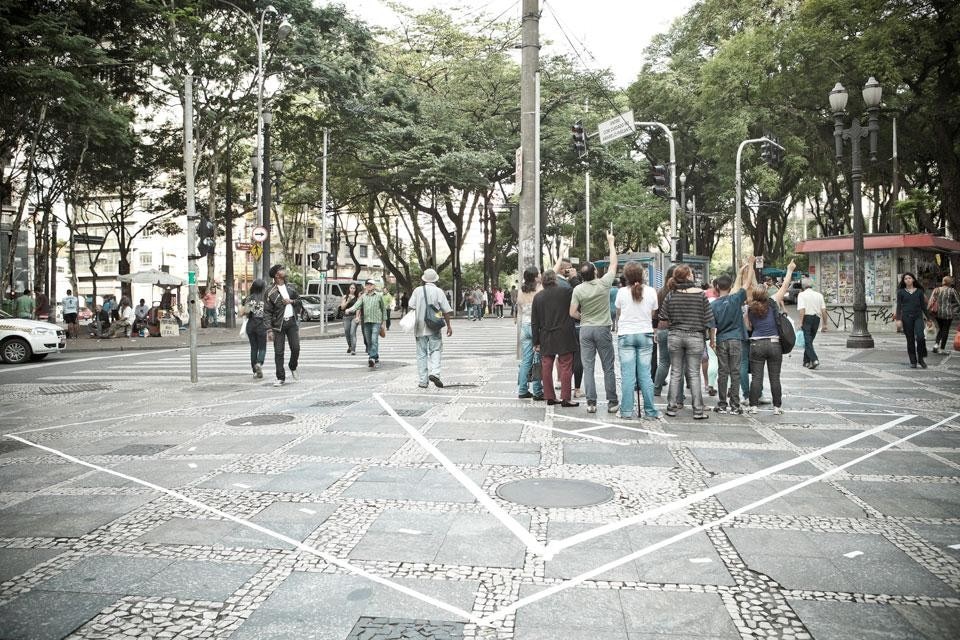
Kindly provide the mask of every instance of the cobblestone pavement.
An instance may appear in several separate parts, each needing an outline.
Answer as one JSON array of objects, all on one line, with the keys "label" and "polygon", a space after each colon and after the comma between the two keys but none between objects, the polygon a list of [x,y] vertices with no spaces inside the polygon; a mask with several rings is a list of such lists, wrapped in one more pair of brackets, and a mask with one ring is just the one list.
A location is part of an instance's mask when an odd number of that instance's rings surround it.
[{"label": "cobblestone pavement", "polygon": [[[820,369],[803,369],[799,352],[784,360],[784,415],[718,415],[694,422],[689,407],[669,421],[621,421],[601,410],[595,415],[517,399],[512,322],[456,322],[454,338],[445,342],[444,389],[418,389],[412,337],[392,334],[382,343],[379,371],[345,354],[340,340],[305,342],[300,382],[277,389],[248,375],[248,356],[241,344],[203,349],[200,384],[186,383],[185,352],[145,353],[90,362],[83,378],[66,362],[29,369],[33,380],[0,368],[0,434],[0,466],[0,639],[181,638],[383,640],[397,638],[576,639],[759,638],[960,638],[960,355],[931,355],[928,370],[910,370],[901,337],[881,335],[873,352],[847,351],[838,333],[819,337]],[[534,500],[574,500],[581,494],[549,479],[594,482],[598,505],[539,507],[512,501],[519,487]]]}]

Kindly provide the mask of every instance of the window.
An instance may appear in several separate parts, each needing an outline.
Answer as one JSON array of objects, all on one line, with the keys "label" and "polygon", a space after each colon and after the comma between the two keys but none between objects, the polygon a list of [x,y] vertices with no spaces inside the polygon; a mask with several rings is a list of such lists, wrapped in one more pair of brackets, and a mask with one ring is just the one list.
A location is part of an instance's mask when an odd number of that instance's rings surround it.
[{"label": "window", "polygon": [[148,267],[152,266],[153,262],[153,257],[152,253],[146,252],[142,252],[139,254],[140,258],[140,265],[144,267]]},{"label": "window", "polygon": [[367,258],[368,256],[368,247],[365,245],[359,245],[358,248],[358,254],[360,258]]},{"label": "window", "polygon": [[152,237],[153,233],[151,229],[147,227],[142,230],[139,237],[142,239],[148,239]]}]

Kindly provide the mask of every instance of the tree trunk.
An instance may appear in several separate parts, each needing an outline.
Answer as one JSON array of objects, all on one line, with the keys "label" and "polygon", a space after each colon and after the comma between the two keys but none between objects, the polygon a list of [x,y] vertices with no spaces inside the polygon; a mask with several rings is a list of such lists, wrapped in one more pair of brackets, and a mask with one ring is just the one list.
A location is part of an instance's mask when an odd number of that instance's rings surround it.
[{"label": "tree trunk", "polygon": [[[225,171],[225,197],[226,201],[225,210],[225,260],[226,258],[224,287],[226,314],[226,328],[235,328],[235,290],[233,242],[233,210],[232,171],[231,153],[229,145],[226,150],[225,161],[226,166]],[[304,290],[307,282],[303,282]]]},{"label": "tree trunk", "polygon": [[23,191],[17,211],[11,223],[11,233],[8,244],[10,248],[0,273],[0,283],[9,283],[12,276],[18,238],[28,197],[31,191],[34,174],[33,169],[39,135],[44,125],[46,113],[46,105],[41,106],[41,112],[38,120],[37,127],[34,133],[30,147],[30,151],[27,161],[27,171]]}]

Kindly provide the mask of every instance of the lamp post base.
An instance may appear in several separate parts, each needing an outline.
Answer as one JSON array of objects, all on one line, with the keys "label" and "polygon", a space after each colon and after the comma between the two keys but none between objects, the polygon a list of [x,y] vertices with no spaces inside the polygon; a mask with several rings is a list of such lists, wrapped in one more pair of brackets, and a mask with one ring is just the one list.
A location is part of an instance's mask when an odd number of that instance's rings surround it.
[{"label": "lamp post base", "polygon": [[868,332],[862,333],[853,333],[847,337],[846,346],[849,349],[870,349],[874,348],[874,340]]}]

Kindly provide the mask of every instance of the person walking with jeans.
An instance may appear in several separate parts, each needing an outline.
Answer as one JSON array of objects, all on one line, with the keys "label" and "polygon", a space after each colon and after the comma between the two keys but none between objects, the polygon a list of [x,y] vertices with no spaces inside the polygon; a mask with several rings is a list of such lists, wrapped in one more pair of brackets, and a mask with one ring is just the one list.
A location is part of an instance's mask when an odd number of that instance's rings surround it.
[{"label": "person walking with jeans", "polygon": [[376,282],[369,278],[365,283],[365,292],[359,299],[347,312],[355,312],[360,310],[362,314],[362,330],[364,338],[368,346],[368,367],[373,368],[379,368],[379,338],[385,336],[385,320],[387,311],[383,298],[376,290]]},{"label": "person walking with jeans", "polygon": [[297,370],[300,348],[300,341],[298,320],[294,301],[298,299],[299,295],[293,286],[287,284],[285,267],[278,264],[272,266],[269,271],[273,284],[265,295],[264,308],[264,315],[269,321],[273,337],[276,374],[275,387],[285,385],[285,377],[284,359],[285,343],[289,343],[290,349],[289,369],[293,380],[299,381]]},{"label": "person walking with jeans", "polygon": [[805,343],[803,359],[804,368],[815,369],[820,365],[814,346],[814,340],[819,330],[828,332],[827,314],[824,297],[818,292],[813,289],[813,281],[809,278],[802,278],[801,283],[802,290],[797,299],[798,314],[801,319],[801,327]]},{"label": "person walking with jeans", "polygon": [[[542,282],[543,289],[535,295],[531,312],[531,325],[534,348],[542,356],[542,369],[543,391],[549,405],[559,404],[563,407],[576,407],[580,404],[571,401],[571,383],[573,363],[573,354],[577,346],[576,335],[573,322],[569,314],[572,293],[572,289],[558,286],[556,273],[551,269],[543,273]],[[558,375],[561,386],[561,399],[557,401],[552,379],[555,359],[558,365]]]},{"label": "person walking with jeans", "polygon": [[711,302],[716,324],[716,352],[718,360],[718,381],[719,401],[713,411],[720,413],[743,414],[740,399],[740,373],[742,340],[746,339],[742,309],[746,299],[746,289],[754,284],[753,257],[749,257],[743,265],[732,283],[730,277],[726,275],[721,276],[715,281],[718,297]]},{"label": "person walking with jeans", "polygon": [[262,366],[265,360],[267,340],[267,319],[265,315],[265,293],[266,285],[263,279],[259,278],[253,281],[248,295],[243,302],[242,310],[246,323],[245,330],[250,347],[250,354],[251,366],[254,376],[259,379],[263,377]]},{"label": "person walking with jeans", "polygon": [[[520,362],[518,372],[518,399],[532,398],[535,402],[544,400],[542,379],[540,374],[541,364],[540,354],[535,352],[532,335],[531,321],[532,303],[537,292],[541,289],[539,281],[539,273],[537,267],[527,267],[523,273],[523,284],[520,292],[516,297],[513,305],[517,312],[515,319],[519,332]],[[532,376],[532,394],[530,390]],[[534,370],[536,375],[530,375]],[[552,379],[548,382],[552,385]]]},{"label": "person walking with jeans", "polygon": [[[631,261],[624,266],[625,285],[618,290],[615,303],[617,311],[618,347],[620,358],[622,386],[622,398],[618,418],[629,419],[633,417],[634,403],[634,390],[639,385],[643,399],[642,416],[649,418],[659,418],[659,413],[654,406],[653,383],[651,375],[651,361],[654,341],[652,320],[657,311],[658,302],[656,290],[643,282],[643,268],[639,263]],[[642,413],[638,410],[638,418]]]},{"label": "person walking with jeans", "polygon": [[580,272],[582,280],[573,290],[569,313],[572,318],[580,321],[580,348],[584,371],[584,379],[588,413],[596,413],[597,395],[595,372],[595,362],[598,354],[603,370],[608,413],[615,413],[619,408],[614,367],[615,357],[611,329],[611,318],[609,302],[609,293],[616,277],[617,265],[617,257],[613,234],[606,232],[609,249],[609,266],[604,276],[597,278],[595,264],[588,262],[582,266]]},{"label": "person walking with jeans", "polygon": [[[675,289],[666,296],[660,317],[669,321],[668,347],[671,358],[671,377],[668,396],[667,416],[674,417],[682,406],[677,400],[685,377],[691,395],[694,419],[706,419],[701,382],[700,363],[703,354],[705,333],[715,326],[713,312],[703,290],[695,285],[690,267],[681,263],[675,268],[673,277]],[[711,346],[715,346],[715,338],[711,335]]]},{"label": "person walking with jeans", "polygon": [[423,285],[414,289],[409,302],[409,309],[416,311],[416,321],[414,331],[417,347],[417,362],[420,388],[427,388],[431,381],[440,389],[444,386],[440,376],[443,345],[440,329],[434,329],[427,325],[426,318],[433,306],[442,312],[446,326],[446,337],[452,336],[451,318],[453,311],[444,293],[435,285],[439,278],[435,269],[429,268],[422,273]]}]

